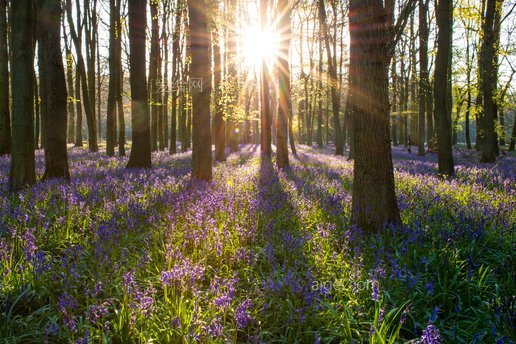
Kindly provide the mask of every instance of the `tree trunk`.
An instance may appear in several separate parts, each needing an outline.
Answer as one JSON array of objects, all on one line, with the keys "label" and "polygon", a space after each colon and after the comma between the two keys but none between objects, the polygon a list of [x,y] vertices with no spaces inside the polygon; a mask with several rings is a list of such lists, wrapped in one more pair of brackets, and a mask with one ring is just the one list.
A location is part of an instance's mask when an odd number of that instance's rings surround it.
[{"label": "tree trunk", "polygon": [[[261,115],[261,155],[267,157],[271,157],[272,150],[271,147],[271,118],[269,102],[270,102],[269,85],[268,69],[266,61],[262,61],[261,71],[260,71]],[[267,0],[260,0],[260,10],[261,26],[262,30],[265,30],[267,26]]]},{"label": "tree trunk", "polygon": [[425,132],[426,98],[428,95],[428,86],[429,82],[428,69],[428,28],[427,17],[429,0],[419,0],[419,29],[420,45],[419,49],[420,65],[419,92],[419,109],[418,132],[418,155],[421,156],[425,155]]},{"label": "tree trunk", "polygon": [[179,44],[181,24],[182,12],[181,5],[182,1],[178,0],[177,5],[175,19],[175,23],[173,35],[172,52],[173,52],[172,69],[172,82],[173,86],[171,104],[171,114],[170,135],[169,154],[175,154],[177,150],[176,146],[176,142],[177,113],[178,102],[179,74],[179,57],[180,51]]},{"label": "tree trunk", "polygon": [[45,136],[45,142],[43,146],[45,150],[45,170],[42,180],[54,178],[61,178],[70,179],[68,164],[66,134],[67,136],[67,94],[64,67],[61,52],[61,34],[60,30],[61,22],[61,0],[41,0],[39,4],[38,19],[38,39],[39,43],[38,56],[41,95],[41,113],[43,120]]},{"label": "tree trunk", "polygon": [[8,57],[7,24],[7,0],[0,0],[0,155],[11,154],[11,125],[9,103],[9,80],[8,63],[9,65]]},{"label": "tree trunk", "polygon": [[150,128],[146,78],[146,35],[146,0],[131,0],[129,3],[129,34],[130,54],[129,58],[130,68],[131,101],[132,115],[132,145],[127,168],[151,168]]},{"label": "tree trunk", "polygon": [[351,0],[349,13],[350,33],[350,49],[355,58],[350,60],[349,75],[350,79],[349,92],[350,101],[348,105],[352,107],[353,116],[354,162],[354,177],[352,189],[352,216],[359,226],[373,230],[380,230],[387,223],[401,223],[395,192],[389,130],[388,70],[390,62],[390,45],[393,38],[389,38],[389,30],[388,19],[385,15],[386,10],[382,5],[382,1],[376,0]]},{"label": "tree trunk", "polygon": [[[126,144],[125,135],[125,119],[123,105],[123,101],[122,97],[124,80],[123,71],[120,65],[120,70],[119,91],[117,96],[118,114],[118,134],[119,156],[123,157],[126,155],[125,150],[125,142]],[[121,38],[118,42],[118,46],[117,48],[120,53],[121,51]]]},{"label": "tree trunk", "polygon": [[290,116],[290,100],[291,96],[290,73],[288,55],[289,57],[291,26],[290,18],[291,10],[288,0],[279,0],[278,5],[278,11],[280,15],[279,25],[282,29],[280,39],[280,45],[278,61],[279,100],[278,104],[277,127],[277,138],[276,161],[277,166],[280,170],[289,166],[288,145],[288,124]]},{"label": "tree trunk", "polygon": [[501,6],[503,1],[499,0],[487,0],[486,7],[486,13],[483,28],[483,40],[480,52],[480,74],[483,99],[483,115],[481,119],[482,124],[482,128],[480,133],[482,137],[481,152],[481,162],[487,162],[491,163],[495,162],[498,154],[498,143],[495,129],[496,111],[494,98],[496,91],[496,67],[494,62],[496,53],[495,48],[496,35],[495,18],[497,6]]},{"label": "tree trunk", "polygon": [[96,133],[96,121],[94,108],[92,108],[92,103],[89,89],[85,64],[82,52],[82,43],[75,29],[71,7],[71,0],[66,0],[67,15],[70,33],[76,50],[77,58],[77,76],[81,82],[82,96],[82,104],[85,110],[88,129],[88,147],[91,152],[98,152],[98,145]]},{"label": "tree trunk", "polygon": [[191,74],[196,79],[191,79],[192,85],[191,89],[193,114],[192,125],[192,178],[198,180],[211,181],[212,177],[212,159],[210,117],[211,70],[211,60],[209,50],[210,40],[207,26],[206,9],[206,4],[204,0],[188,0],[188,5],[190,24],[190,30],[191,40],[190,44],[191,54]]},{"label": "tree trunk", "polygon": [[158,95],[158,70],[159,48],[159,34],[158,11],[158,1],[150,1],[151,34],[151,40],[149,70],[149,86],[151,109],[151,150],[155,152],[158,148],[158,102],[159,104]]},{"label": "tree trunk", "polygon": [[215,147],[215,160],[220,162],[226,160],[225,151],[225,128],[223,108],[221,102],[222,91],[221,88],[222,72],[221,53],[219,36],[218,32],[218,28],[214,28],[213,35],[214,70],[215,103],[215,113],[213,121],[213,131]]},{"label": "tree trunk", "polygon": [[109,156],[114,156],[116,143],[116,130],[117,108],[117,99],[120,92],[120,71],[121,57],[117,48],[118,44],[117,40],[120,39],[120,35],[121,33],[119,25],[120,21],[120,2],[117,0],[110,0],[110,7],[109,50],[109,84],[107,108],[106,119],[106,154]]},{"label": "tree trunk", "polygon": [[34,67],[33,30],[32,24],[34,13],[33,0],[19,0],[11,2],[12,21],[11,25],[12,35],[12,59],[11,63],[12,73],[12,98],[13,102],[12,135],[12,151],[9,178],[9,188],[14,191],[36,183],[34,143],[34,120],[33,116],[34,110],[34,82],[33,71]]},{"label": "tree trunk", "polygon": [[451,77],[450,73],[449,58],[449,52],[451,44],[452,29],[451,25],[452,11],[452,5],[450,0],[439,0],[436,17],[438,29],[437,52],[435,64],[434,89],[434,107],[437,133],[438,165],[439,174],[449,177],[454,176],[454,164],[452,152],[451,118],[451,114],[447,113],[448,81]]},{"label": "tree trunk", "polygon": [[342,133],[340,125],[340,87],[336,84],[338,83],[337,72],[332,55],[330,44],[329,30],[326,21],[326,12],[324,2],[324,0],[318,0],[318,8],[319,20],[322,30],[326,49],[329,75],[331,86],[331,92],[335,137],[335,144],[336,148],[335,153],[337,155],[342,155],[344,154],[343,150]]}]

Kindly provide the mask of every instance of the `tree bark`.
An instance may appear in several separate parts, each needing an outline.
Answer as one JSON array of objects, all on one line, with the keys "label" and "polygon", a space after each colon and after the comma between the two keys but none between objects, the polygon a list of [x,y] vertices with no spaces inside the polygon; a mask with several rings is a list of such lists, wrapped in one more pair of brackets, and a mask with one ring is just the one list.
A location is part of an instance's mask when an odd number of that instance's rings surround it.
[{"label": "tree bark", "polygon": [[12,21],[11,25],[12,33],[12,59],[11,63],[12,73],[12,98],[13,102],[12,135],[12,151],[9,178],[9,188],[14,191],[36,183],[34,143],[34,81],[33,72],[34,66],[33,29],[33,20],[34,12],[32,0],[17,0],[11,2]]},{"label": "tree bark", "polygon": [[151,34],[151,40],[149,70],[149,88],[151,108],[151,151],[157,151],[158,147],[158,102],[159,104],[158,95],[158,71],[159,47],[159,33],[158,10],[158,1],[150,1]]},{"label": "tree bark", "polygon": [[0,155],[11,154],[11,124],[9,104],[9,91],[8,52],[7,29],[7,0],[0,0]]},{"label": "tree bark", "polygon": [[349,13],[350,33],[350,50],[356,57],[350,61],[349,74],[350,79],[349,94],[350,100],[348,104],[352,107],[353,116],[354,164],[354,177],[352,189],[352,218],[363,228],[374,230],[381,230],[386,223],[401,223],[395,192],[389,130],[388,70],[390,63],[390,46],[393,42],[389,32],[388,18],[381,0],[351,0]]},{"label": "tree bark", "polygon": [[481,84],[483,99],[483,114],[481,117],[482,126],[480,133],[482,137],[481,152],[481,162],[487,162],[491,163],[495,162],[498,155],[498,141],[495,129],[496,113],[496,106],[494,98],[496,91],[496,79],[497,67],[495,63],[496,46],[495,48],[497,30],[495,26],[495,18],[498,6],[502,6],[503,0],[487,0],[486,7],[486,11],[483,28],[483,40],[480,52],[480,70]]},{"label": "tree bark", "polygon": [[439,0],[437,11],[437,27],[438,25],[437,51],[434,76],[434,107],[437,133],[438,165],[439,174],[448,177],[454,176],[454,164],[452,152],[451,115],[447,112],[448,82],[450,76],[449,56],[452,32],[451,22],[452,12],[452,5],[450,0]]},{"label": "tree bark", "polygon": [[149,117],[149,109],[147,99],[146,68],[146,24],[147,20],[146,15],[146,0],[131,0],[129,3],[129,34],[130,54],[129,58],[130,66],[131,101],[132,115],[132,145],[127,168],[151,168],[150,124]]},{"label": "tree bark", "polygon": [[221,53],[219,36],[218,32],[218,28],[215,28],[213,32],[213,42],[214,64],[214,76],[215,98],[215,113],[213,121],[213,131],[215,147],[215,160],[221,162],[226,160],[225,151],[225,126],[223,108],[221,102],[222,91],[221,88],[222,72]]},{"label": "tree bark", "polygon": [[318,0],[318,8],[319,20],[323,34],[327,56],[328,70],[331,86],[331,92],[333,116],[335,135],[335,155],[344,155],[343,147],[344,147],[342,140],[342,133],[340,125],[340,88],[338,84],[337,71],[332,54],[330,44],[329,30],[326,21],[326,12],[324,2],[324,0]]},{"label": "tree bark", "polygon": [[[211,72],[211,60],[209,50],[210,40],[207,26],[206,9],[206,4],[204,0],[188,0],[188,5],[190,24],[190,32],[191,40],[190,44],[191,54],[191,75],[196,77],[191,79],[192,105],[193,109],[192,128],[192,178],[196,180],[211,181],[212,177],[212,159],[210,117]],[[196,82],[201,82],[201,84],[196,84]]]},{"label": "tree bark", "polygon": [[68,182],[70,178],[68,164],[66,135],[67,137],[67,93],[64,67],[61,52],[61,0],[39,0],[38,16],[38,38],[39,44],[38,57],[41,97],[41,113],[43,120],[45,136],[45,142],[43,146],[45,150],[45,170],[42,180],[57,178],[65,178]]},{"label": "tree bark", "polygon": [[120,20],[120,6],[121,4],[119,0],[110,0],[110,8],[109,51],[109,83],[108,98],[106,118],[106,154],[113,157],[115,153],[116,139],[117,99],[120,92],[120,83],[121,53],[118,49],[118,41],[120,38],[121,33]]},{"label": "tree bark", "polygon": [[[271,157],[272,150],[271,147],[271,122],[270,105],[269,107],[270,99],[269,80],[268,69],[266,61],[262,61],[260,76],[261,122],[261,155],[265,157]],[[267,26],[267,0],[260,0],[260,10],[261,26],[262,30],[265,30]]]},{"label": "tree bark", "polygon": [[277,136],[276,161],[277,166],[280,170],[289,166],[288,145],[288,123],[290,115],[290,100],[291,96],[290,73],[288,55],[289,57],[290,39],[290,21],[291,9],[288,0],[279,0],[278,5],[278,11],[280,16],[279,25],[282,29],[280,39],[280,46],[278,60],[279,102],[278,103],[277,128],[276,132]]},{"label": "tree bark", "polygon": [[419,29],[420,45],[419,49],[420,67],[419,90],[419,110],[418,133],[418,155],[421,156],[425,155],[425,129],[426,107],[426,97],[428,97],[428,86],[429,82],[428,69],[428,26],[427,17],[429,0],[419,0]]}]

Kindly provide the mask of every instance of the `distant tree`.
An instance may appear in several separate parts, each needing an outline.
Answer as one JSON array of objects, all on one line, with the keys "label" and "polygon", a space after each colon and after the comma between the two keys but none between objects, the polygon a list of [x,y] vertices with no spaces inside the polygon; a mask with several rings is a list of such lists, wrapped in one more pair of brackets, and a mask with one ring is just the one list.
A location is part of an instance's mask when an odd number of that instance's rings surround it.
[{"label": "distant tree", "polygon": [[[318,0],[318,5],[319,21],[326,50],[327,56],[328,70],[331,86],[332,105],[335,134],[335,155],[343,155],[344,153],[343,149],[344,145],[340,123],[340,94],[338,85],[337,68],[335,64],[335,60],[332,54],[330,43],[329,31],[326,20],[326,12],[324,0]],[[336,54],[335,50],[333,54]]]},{"label": "distant tree", "polygon": [[279,88],[278,117],[277,115],[277,142],[276,161],[278,168],[284,168],[289,166],[288,145],[288,125],[291,107],[290,105],[291,93],[290,77],[289,56],[290,44],[291,10],[290,5],[288,0],[278,0],[278,10],[280,17],[279,21],[280,35],[280,47],[278,60]]},{"label": "distant tree", "polygon": [[40,0],[38,10],[38,61],[40,82],[41,112],[45,134],[43,147],[45,151],[45,171],[42,179],[61,178],[70,179],[67,152],[67,95],[65,74],[61,49],[61,21],[62,5],[61,0]]},{"label": "distant tree", "polygon": [[171,112],[170,133],[169,154],[175,154],[177,150],[176,144],[177,138],[176,134],[178,109],[178,90],[177,84],[179,81],[180,76],[179,72],[180,60],[180,46],[181,24],[182,16],[183,12],[182,7],[183,0],[178,0],[176,6],[174,30],[172,36],[172,51],[173,55],[172,60],[172,83],[177,85],[173,87],[171,98]]},{"label": "distant tree", "polygon": [[[97,131],[95,114],[94,101],[91,100],[91,91],[88,85],[88,77],[82,50],[81,30],[82,24],[78,25],[79,30],[75,31],[74,17],[72,13],[72,0],[66,0],[66,8],[68,24],[69,29],[75,48],[77,60],[77,80],[81,83],[76,85],[76,92],[78,92],[80,87],[82,91],[82,105],[85,111],[88,129],[88,147],[90,151],[94,152],[98,151]],[[80,140],[80,145],[82,145],[82,134],[78,133],[83,130],[80,128],[82,116],[78,112],[77,123],[76,141]],[[77,5],[77,16],[79,21],[81,17],[80,14],[79,5]],[[91,73],[89,82],[91,83]],[[95,94],[93,91],[93,98]]]},{"label": "distant tree", "polygon": [[11,190],[18,190],[28,185],[34,184],[36,180],[35,167],[34,138],[34,87],[33,72],[34,60],[33,37],[33,17],[35,13],[33,6],[33,0],[17,0],[11,2],[12,58],[11,62],[12,74],[12,99],[13,103],[12,114],[12,151],[9,178],[9,186]]},{"label": "distant tree", "polygon": [[191,67],[190,67],[193,116],[192,121],[192,177],[197,180],[211,181],[212,177],[212,159],[210,117],[211,72],[211,61],[209,49],[210,45],[209,33],[207,28],[206,5],[205,0],[188,0],[188,6],[190,25],[190,35]]},{"label": "distant tree", "polygon": [[117,100],[121,91],[121,54],[119,41],[121,38],[121,25],[120,16],[121,0],[110,0],[110,15],[109,38],[109,83],[108,98],[106,120],[106,152],[108,156],[114,156],[114,152],[116,144],[116,139],[117,133],[116,129],[117,117]]},{"label": "distant tree", "polygon": [[131,0],[129,3],[129,36],[130,54],[129,58],[130,70],[131,101],[132,115],[132,145],[127,168],[151,168],[151,152],[149,110],[147,99],[146,66],[146,32],[147,12],[146,10],[147,0]]},{"label": "distant tree", "polygon": [[7,21],[7,0],[0,0],[0,155],[9,154],[11,151],[11,130],[9,102],[9,88],[8,59]]},{"label": "distant tree", "polygon": [[436,12],[436,18],[438,30],[437,47],[437,53],[435,62],[434,83],[434,107],[436,124],[438,157],[438,170],[441,175],[449,177],[454,175],[454,164],[452,152],[452,132],[451,115],[448,111],[447,106],[447,97],[450,97],[449,80],[451,78],[449,54],[450,53],[452,33],[452,5],[451,0],[438,0]]}]

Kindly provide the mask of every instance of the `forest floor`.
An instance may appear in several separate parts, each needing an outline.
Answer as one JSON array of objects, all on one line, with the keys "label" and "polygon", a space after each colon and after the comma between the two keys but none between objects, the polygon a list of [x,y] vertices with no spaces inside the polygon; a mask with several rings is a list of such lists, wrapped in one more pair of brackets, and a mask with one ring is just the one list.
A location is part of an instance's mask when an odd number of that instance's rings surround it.
[{"label": "forest floor", "polygon": [[[189,342],[312,343],[391,343],[410,340],[433,344],[438,336],[445,342],[509,343],[516,341],[515,259],[516,199],[516,157],[506,155],[495,165],[476,163],[474,151],[456,151],[457,175],[450,182],[437,177],[436,154],[418,157],[415,149],[393,148],[396,188],[403,226],[388,228],[379,233],[364,233],[350,222],[352,162],[333,155],[330,148],[299,147],[299,159],[291,158],[291,168],[278,172],[271,162],[261,161],[257,145],[243,146],[225,162],[215,164],[213,183],[192,183],[189,178],[191,154],[153,153],[153,170],[125,170],[126,158],[111,157],[74,148],[69,151],[71,184],[51,180],[14,195],[7,192],[8,157],[0,158],[0,342],[26,343],[57,342],[142,342],[173,343]],[[43,174],[43,153],[37,152],[37,172]]]}]

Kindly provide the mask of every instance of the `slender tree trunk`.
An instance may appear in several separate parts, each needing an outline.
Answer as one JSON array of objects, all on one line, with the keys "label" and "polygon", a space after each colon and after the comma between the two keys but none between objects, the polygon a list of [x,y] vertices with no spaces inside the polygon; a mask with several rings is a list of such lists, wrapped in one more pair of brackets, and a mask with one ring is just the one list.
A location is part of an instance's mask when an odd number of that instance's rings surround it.
[{"label": "slender tree trunk", "polygon": [[7,0],[0,0],[0,155],[11,154],[11,124],[9,104],[9,89],[8,52],[7,29]]},{"label": "slender tree trunk", "polygon": [[[271,147],[271,118],[269,102],[270,102],[268,69],[266,61],[262,61],[260,76],[261,108],[261,155],[267,157],[271,157],[272,150]],[[260,0],[260,14],[262,31],[265,30],[267,26],[267,0]]]},{"label": "slender tree trunk", "polygon": [[509,151],[513,151],[515,150],[516,138],[516,118],[513,123],[513,126],[510,141],[508,149]]},{"label": "slender tree trunk", "polygon": [[429,82],[428,69],[428,28],[427,17],[429,0],[419,0],[419,29],[420,45],[419,49],[420,67],[419,90],[419,109],[418,132],[418,155],[425,155],[425,132],[426,98],[428,95],[428,86]]},{"label": "slender tree trunk", "polygon": [[61,0],[41,0],[39,4],[38,19],[38,38],[39,44],[38,55],[41,95],[41,112],[44,124],[45,140],[44,146],[45,152],[45,171],[42,179],[61,178],[70,179],[68,164],[66,134],[67,136],[67,94],[64,67],[61,52],[61,34],[60,30],[61,20]]},{"label": "slender tree trunk", "polygon": [[88,86],[87,74],[84,59],[82,53],[82,43],[75,29],[71,7],[71,0],[66,0],[67,15],[70,33],[76,49],[77,59],[77,77],[80,79],[82,92],[82,103],[85,111],[88,128],[88,147],[91,152],[95,152],[98,151],[98,145],[96,131],[96,121],[94,107],[92,109],[92,104],[90,92],[91,92]]},{"label": "slender tree trunk", "polygon": [[280,39],[280,47],[278,60],[279,94],[277,125],[277,139],[276,162],[278,169],[289,167],[288,144],[288,123],[290,116],[290,102],[291,94],[290,75],[289,60],[288,60],[290,45],[290,31],[291,24],[290,20],[291,10],[288,0],[279,0],[278,5],[278,10],[280,14],[279,26],[282,28]]},{"label": "slender tree trunk", "polygon": [[439,0],[437,11],[438,38],[437,43],[437,52],[435,64],[434,83],[434,107],[437,133],[438,165],[439,173],[444,176],[450,177],[454,175],[454,164],[452,152],[451,118],[451,114],[447,113],[448,80],[451,79],[449,63],[449,51],[451,43],[452,30],[450,17],[452,17],[452,5],[450,0]]},{"label": "slender tree trunk", "polygon": [[483,28],[483,40],[480,53],[480,64],[481,84],[483,99],[483,115],[481,119],[482,125],[482,130],[481,161],[491,163],[495,162],[498,154],[498,141],[495,129],[496,113],[496,106],[494,98],[496,91],[496,80],[497,66],[495,65],[496,43],[496,35],[497,31],[495,21],[497,7],[502,5],[503,0],[487,0],[486,7],[486,13]]},{"label": "slender tree trunk", "polygon": [[386,10],[380,0],[351,0],[349,13],[350,33],[350,49],[354,55],[349,68],[350,83],[349,106],[353,107],[354,155],[354,176],[352,192],[352,217],[362,227],[374,230],[380,230],[387,223],[397,223],[401,222],[396,200],[389,131],[388,70],[390,62],[390,51],[391,39],[389,33],[388,17],[385,16]]},{"label": "slender tree trunk", "polygon": [[120,18],[119,5],[119,1],[115,0],[110,0],[110,8],[109,53],[109,83],[108,98],[106,120],[106,154],[109,156],[114,156],[116,143],[116,129],[117,107],[117,99],[119,91],[120,77],[119,71],[121,60],[118,54],[117,43],[118,36],[121,34],[119,27]]},{"label": "slender tree trunk", "polygon": [[335,153],[337,155],[343,155],[343,143],[341,137],[342,133],[340,125],[340,95],[339,88],[337,84],[338,79],[337,76],[337,72],[330,46],[330,40],[328,27],[326,21],[326,12],[324,2],[324,0],[319,0],[318,5],[319,21],[322,29],[327,55],[329,75],[331,85],[332,105],[335,134],[335,144],[336,148]]},{"label": "slender tree trunk", "polygon": [[9,188],[14,191],[36,183],[34,143],[34,79],[33,72],[34,66],[33,31],[33,17],[35,11],[32,0],[19,0],[11,2],[12,58],[11,64],[12,72],[12,98],[13,102],[12,115],[12,151],[9,178]]},{"label": "slender tree trunk", "polygon": [[193,122],[192,141],[193,139],[192,152],[192,178],[196,180],[211,181],[212,177],[212,152],[211,145],[210,112],[211,74],[211,60],[209,50],[210,40],[207,26],[206,9],[206,4],[204,0],[188,0],[188,7],[190,23],[190,30],[191,40],[190,44],[191,54],[191,75],[196,76],[195,81],[200,82],[201,80],[202,84],[192,84],[191,92],[192,92]]},{"label": "slender tree trunk", "polygon": [[177,0],[177,5],[175,17],[175,22],[173,35],[172,50],[173,54],[172,67],[172,79],[173,87],[171,103],[171,110],[170,139],[169,150],[170,154],[175,154],[177,150],[176,145],[176,136],[177,118],[178,94],[179,72],[179,60],[180,48],[179,44],[181,24],[182,12],[181,6],[182,2],[181,0]]},{"label": "slender tree trunk", "polygon": [[39,87],[37,78],[35,73],[33,71],[34,89],[34,105],[35,127],[35,131],[34,146],[37,151],[40,147],[40,137],[42,142],[44,140],[42,126],[42,122],[40,108],[40,104]]},{"label": "slender tree trunk", "polygon": [[221,88],[222,72],[221,53],[219,36],[218,32],[218,28],[214,28],[213,35],[214,70],[215,103],[215,113],[213,123],[213,131],[215,147],[215,160],[220,162],[226,160],[225,151],[225,128],[223,108],[221,102],[222,91]]},{"label": "slender tree trunk", "polygon": [[[119,156],[123,157],[126,155],[125,150],[125,142],[126,144],[125,135],[125,119],[123,105],[123,101],[122,97],[124,80],[123,71],[120,64],[120,70],[119,91],[117,96],[118,114],[118,134]],[[117,50],[121,53],[121,38],[118,42]]]},{"label": "slender tree trunk", "polygon": [[158,70],[159,48],[159,34],[158,11],[158,1],[150,1],[151,29],[151,40],[149,70],[149,87],[151,107],[151,150],[156,151],[158,147],[158,96],[157,98],[158,90]]},{"label": "slender tree trunk", "polygon": [[129,34],[130,54],[129,58],[130,66],[131,102],[132,112],[132,145],[127,168],[151,168],[151,162],[150,131],[149,110],[147,99],[146,68],[146,50],[145,43],[146,39],[145,32],[147,19],[146,16],[146,0],[131,0],[129,3]]}]

